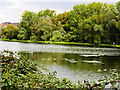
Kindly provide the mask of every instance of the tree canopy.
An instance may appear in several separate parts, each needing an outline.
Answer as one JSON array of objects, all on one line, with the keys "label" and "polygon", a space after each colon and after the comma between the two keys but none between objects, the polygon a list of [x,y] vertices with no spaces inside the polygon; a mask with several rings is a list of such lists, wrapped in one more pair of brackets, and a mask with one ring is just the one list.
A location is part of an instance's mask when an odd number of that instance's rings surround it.
[{"label": "tree canopy", "polygon": [[[114,5],[115,4],[111,4],[96,2],[92,2],[94,3],[86,4],[79,4],[74,6],[73,9],[68,12],[66,12],[56,15],[56,12],[53,10],[45,9],[47,10],[41,10],[40,12],[36,13],[28,11],[25,11],[22,16],[22,18],[19,25],[19,30],[16,36],[17,36],[18,39],[27,40],[54,41],[76,42],[86,43],[99,44],[112,44],[114,41],[116,44],[120,44],[120,2],[118,2]],[[14,37],[10,37],[13,35],[10,35],[6,34],[6,30],[10,31],[8,29],[4,29],[3,36],[3,38],[16,38]]]}]

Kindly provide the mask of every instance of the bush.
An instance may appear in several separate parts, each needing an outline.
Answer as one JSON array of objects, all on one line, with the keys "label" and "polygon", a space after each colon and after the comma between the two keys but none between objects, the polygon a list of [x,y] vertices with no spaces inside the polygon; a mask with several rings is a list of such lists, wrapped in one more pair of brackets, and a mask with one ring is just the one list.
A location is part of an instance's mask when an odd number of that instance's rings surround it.
[{"label": "bush", "polygon": [[35,41],[37,41],[37,37],[36,36],[32,36],[31,35],[30,40]]}]

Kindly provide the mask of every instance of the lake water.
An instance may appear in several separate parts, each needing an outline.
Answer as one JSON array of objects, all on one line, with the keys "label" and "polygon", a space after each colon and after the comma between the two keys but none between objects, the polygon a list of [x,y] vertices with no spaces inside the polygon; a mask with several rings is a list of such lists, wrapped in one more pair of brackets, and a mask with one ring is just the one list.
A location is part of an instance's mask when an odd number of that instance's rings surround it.
[{"label": "lake water", "polygon": [[[120,73],[120,49],[116,48],[102,48],[88,47],[84,47],[72,45],[61,45],[43,44],[24,43],[16,42],[14,42],[0,41],[0,51],[7,50],[15,51],[19,52],[31,60],[36,62],[39,65],[43,65],[52,72],[55,71],[57,71],[57,77],[62,78],[64,77],[69,79],[74,83],[76,83],[79,79],[80,81],[84,80],[93,81],[104,78],[104,76],[110,77],[112,75],[109,73],[112,69],[113,70]],[[100,73],[101,72],[103,73]]]}]

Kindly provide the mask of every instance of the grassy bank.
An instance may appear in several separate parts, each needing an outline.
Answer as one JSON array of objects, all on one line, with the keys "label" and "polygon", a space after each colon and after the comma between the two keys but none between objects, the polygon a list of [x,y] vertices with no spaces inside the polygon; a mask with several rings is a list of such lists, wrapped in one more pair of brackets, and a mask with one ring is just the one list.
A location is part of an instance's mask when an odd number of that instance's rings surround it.
[{"label": "grassy bank", "polygon": [[85,46],[98,47],[111,47],[120,48],[120,45],[113,45],[115,46],[108,44],[102,44],[96,45],[88,43],[84,43],[72,42],[60,42],[46,41],[37,41],[27,40],[23,40],[11,39],[12,40],[8,39],[1,39],[0,37],[0,40],[5,41],[19,42],[28,43],[33,43],[46,44],[52,44],[65,45],[72,45]]}]

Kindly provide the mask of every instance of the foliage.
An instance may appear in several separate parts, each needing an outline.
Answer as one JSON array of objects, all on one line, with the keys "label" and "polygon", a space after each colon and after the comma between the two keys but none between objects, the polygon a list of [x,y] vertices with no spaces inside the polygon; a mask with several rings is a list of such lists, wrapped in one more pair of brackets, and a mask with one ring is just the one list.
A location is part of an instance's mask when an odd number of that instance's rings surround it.
[{"label": "foliage", "polygon": [[65,37],[66,33],[62,26],[61,25],[60,21],[57,26],[57,30],[53,31],[52,36],[50,39],[50,41],[57,41],[57,42],[61,41],[65,41]]},{"label": "foliage", "polygon": [[6,25],[8,26],[4,28],[2,34],[2,38],[7,39],[17,39],[18,31],[20,30],[16,29],[15,29],[14,25],[10,24],[8,25]]},{"label": "foliage", "polygon": [[2,31],[4,30],[0,29],[0,38],[2,38]]},{"label": "foliage", "polygon": [[112,4],[103,3],[97,2],[92,2],[94,3],[86,4],[79,4],[74,6],[73,9],[68,12],[66,12],[56,15],[56,12],[53,10],[45,9],[47,10],[41,10],[40,12],[36,13],[28,11],[25,11],[22,16],[22,20],[20,22],[19,27],[19,31],[15,37],[13,37],[15,36],[10,34],[8,29],[4,30],[3,33],[2,37],[5,38],[11,39],[12,38],[16,39],[16,36],[17,36],[18,39],[24,40],[43,41],[60,41],[71,42],[88,43],[97,45],[102,44],[108,44],[112,45],[113,43],[114,42],[119,45],[120,43],[120,2],[117,2],[116,5]]},{"label": "foliage", "polygon": [[[26,39],[30,39],[31,33],[31,29],[32,23],[33,25],[32,19],[35,14],[35,13],[29,11],[25,11],[22,16],[22,19],[19,25],[19,29],[22,31],[19,31],[18,36],[18,38],[23,40]],[[21,37],[21,35],[22,35],[22,36]]]},{"label": "foliage", "polygon": [[47,9],[43,11],[41,9],[40,13],[39,11],[37,15],[40,17],[46,16],[45,17],[49,16],[50,17],[56,16],[56,14],[54,10],[51,10]]},{"label": "foliage", "polygon": [[54,10],[50,11],[51,10],[47,9],[43,11],[38,12],[40,13],[34,14],[34,15],[32,19],[33,25],[32,23],[31,30],[31,34],[32,34],[30,38],[32,41],[32,39],[37,40],[41,40],[46,41],[50,40],[50,39],[52,35],[53,26],[53,22],[51,18],[52,17],[54,17],[56,15]]},{"label": "foliage", "polygon": [[[72,8],[74,9],[70,11],[70,19],[68,20],[68,24],[69,32],[73,39],[72,40],[72,41],[92,43],[97,44],[106,43],[112,44],[112,42],[117,42],[115,43],[119,44],[119,38],[120,40],[118,33],[120,33],[119,29],[118,31],[118,26],[120,26],[116,23],[118,23],[118,19],[115,17],[118,17],[118,11],[115,6],[116,5],[111,4],[103,3],[105,4],[98,2],[94,2],[86,5],[84,4],[76,5]],[[96,31],[97,27],[98,28],[103,31],[102,32],[98,32],[98,29],[96,34]],[[96,38],[97,36],[97,40]],[[75,34],[72,34],[73,33]]]},{"label": "foliage", "polygon": [[18,39],[25,40],[29,39],[27,37],[27,33],[26,29],[21,27],[18,33],[20,34],[17,35]]},{"label": "foliage", "polygon": [[37,25],[35,22],[34,26],[34,30],[33,28],[34,31],[36,28],[37,33],[34,34],[37,35],[39,38],[40,41],[41,39],[45,41],[48,41],[52,35],[52,27],[53,23],[50,17],[48,16],[46,17],[40,17],[37,22]]}]

